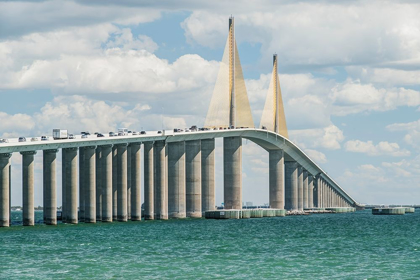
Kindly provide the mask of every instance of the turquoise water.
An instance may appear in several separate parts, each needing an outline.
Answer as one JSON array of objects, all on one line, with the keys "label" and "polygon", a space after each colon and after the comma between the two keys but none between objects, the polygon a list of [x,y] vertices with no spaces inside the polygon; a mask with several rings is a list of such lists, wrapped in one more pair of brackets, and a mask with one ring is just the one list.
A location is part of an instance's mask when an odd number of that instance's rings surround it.
[{"label": "turquoise water", "polygon": [[[409,279],[420,279],[420,212],[398,216],[373,216],[369,210],[354,213],[239,220],[193,220],[149,221],[90,225],[92,224],[24,227],[0,228],[0,279],[163,279],[167,278],[188,279]],[[42,212],[37,212],[38,220],[42,217]]]}]

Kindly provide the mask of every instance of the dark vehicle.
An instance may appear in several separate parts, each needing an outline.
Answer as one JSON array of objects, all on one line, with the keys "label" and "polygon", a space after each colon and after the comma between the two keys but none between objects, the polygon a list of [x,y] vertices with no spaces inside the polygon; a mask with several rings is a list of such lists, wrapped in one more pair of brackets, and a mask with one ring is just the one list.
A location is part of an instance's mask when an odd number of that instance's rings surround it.
[{"label": "dark vehicle", "polygon": [[75,139],[75,136],[73,134],[69,134],[69,139]]},{"label": "dark vehicle", "polygon": [[109,132],[109,137],[113,137],[117,136],[117,134],[113,132]]},{"label": "dark vehicle", "polygon": [[128,130],[127,133],[132,133],[132,131],[130,130]]},{"label": "dark vehicle", "polygon": [[89,135],[91,134],[87,131],[85,132],[81,132],[82,135]]},{"label": "dark vehicle", "polygon": [[26,138],[24,137],[19,137],[18,141],[21,142],[26,142]]},{"label": "dark vehicle", "polygon": [[132,135],[138,135],[139,133],[135,131],[132,131]]},{"label": "dark vehicle", "polygon": [[41,136],[41,141],[48,141],[49,139],[49,137],[47,136]]},{"label": "dark vehicle", "polygon": [[98,136],[96,137],[104,137],[104,135],[100,133],[95,134]]},{"label": "dark vehicle", "polygon": [[180,131],[176,128],[175,127],[173,131],[175,132],[175,133]]},{"label": "dark vehicle", "polygon": [[197,131],[197,129],[198,129],[196,125],[192,125],[194,126],[191,126],[190,130],[193,131]]},{"label": "dark vehicle", "polygon": [[264,126],[262,126],[262,129],[266,130],[268,129]]},{"label": "dark vehicle", "polygon": [[161,134],[163,132],[161,131],[157,131],[158,134]]},{"label": "dark vehicle", "polygon": [[141,131],[140,134],[146,134],[146,132],[145,131]]}]

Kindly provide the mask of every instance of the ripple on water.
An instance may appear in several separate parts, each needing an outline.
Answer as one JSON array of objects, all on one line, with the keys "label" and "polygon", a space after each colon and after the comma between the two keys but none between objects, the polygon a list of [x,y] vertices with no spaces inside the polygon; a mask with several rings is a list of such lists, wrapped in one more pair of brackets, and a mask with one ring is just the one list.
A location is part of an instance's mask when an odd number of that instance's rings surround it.
[{"label": "ripple on water", "polygon": [[275,218],[236,220],[196,220],[156,221],[101,224],[60,225],[55,227],[40,225],[33,227],[16,226],[0,230],[0,279],[58,279],[62,278],[97,279],[139,278],[158,279],[172,278],[185,279],[203,279],[226,278],[233,279],[254,278],[317,279],[420,279],[420,273],[420,218],[419,213],[396,216],[374,216],[367,211],[345,214],[301,216]]}]

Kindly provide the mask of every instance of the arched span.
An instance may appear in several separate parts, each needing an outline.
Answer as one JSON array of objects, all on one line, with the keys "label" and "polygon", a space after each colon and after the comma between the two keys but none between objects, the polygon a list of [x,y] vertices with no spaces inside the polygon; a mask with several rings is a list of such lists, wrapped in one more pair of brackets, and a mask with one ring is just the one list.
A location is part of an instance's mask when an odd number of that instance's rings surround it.
[{"label": "arched span", "polygon": [[172,142],[207,139],[239,136],[252,141],[266,150],[271,150],[282,149],[285,154],[285,161],[295,161],[311,174],[322,178],[334,188],[348,202],[354,206],[360,205],[354,199],[341,188],[338,184],[298,147],[294,143],[278,134],[267,130],[248,128],[243,129],[214,130],[191,132],[185,132],[175,133],[171,131],[160,134],[156,132],[148,132],[142,135],[95,138],[97,137],[46,141],[28,142],[13,142],[0,144],[0,153],[9,153],[39,150],[56,149],[75,147],[80,147],[96,145],[117,144],[123,143],[144,142],[163,140],[167,142]]}]

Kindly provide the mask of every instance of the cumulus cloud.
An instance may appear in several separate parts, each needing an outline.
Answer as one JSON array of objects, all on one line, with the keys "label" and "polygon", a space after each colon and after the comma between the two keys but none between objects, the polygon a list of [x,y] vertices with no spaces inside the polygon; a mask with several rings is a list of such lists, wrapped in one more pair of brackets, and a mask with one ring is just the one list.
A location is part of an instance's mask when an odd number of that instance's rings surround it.
[{"label": "cumulus cloud", "polygon": [[404,137],[404,141],[408,144],[415,148],[420,149],[420,120],[417,121],[405,123],[395,123],[387,126],[386,128],[390,131],[394,132],[395,131],[404,131],[407,133]]},{"label": "cumulus cloud", "polygon": [[400,157],[408,156],[412,153],[405,149],[401,149],[397,143],[390,143],[386,141],[379,142],[376,146],[371,140],[366,142],[358,140],[350,140],[345,143],[345,147],[346,151],[353,152],[364,153],[370,156],[380,156],[385,155],[389,156]]},{"label": "cumulus cloud", "polygon": [[323,153],[316,150],[310,149],[305,149],[304,152],[313,160],[317,163],[326,163],[327,161],[326,155]]},{"label": "cumulus cloud", "polygon": [[344,139],[343,131],[334,125],[330,125],[326,127],[321,129],[313,129],[295,130],[289,131],[290,140],[291,139],[297,143],[304,148],[323,148],[332,150],[336,150],[341,148],[340,144]]}]

